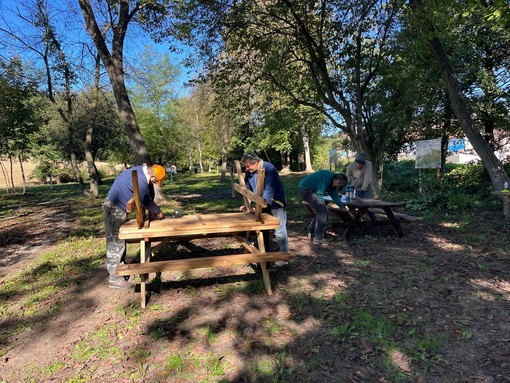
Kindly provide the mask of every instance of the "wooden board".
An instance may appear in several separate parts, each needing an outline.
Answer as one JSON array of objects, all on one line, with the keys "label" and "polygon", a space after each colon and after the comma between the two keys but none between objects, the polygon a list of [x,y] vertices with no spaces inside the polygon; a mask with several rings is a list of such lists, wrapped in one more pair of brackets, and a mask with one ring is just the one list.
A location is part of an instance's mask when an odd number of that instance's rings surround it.
[{"label": "wooden board", "polygon": [[178,239],[180,237],[184,237],[204,235],[218,233],[231,233],[262,230],[273,230],[279,227],[279,220],[268,214],[262,214],[262,219],[263,223],[254,221],[250,215],[239,212],[237,213],[230,213],[195,215],[186,215],[179,218],[166,218],[162,220],[157,220],[151,221],[150,227],[139,229],[136,220],[131,220],[123,224],[119,231],[119,238],[129,240],[155,239],[160,238]]},{"label": "wooden board", "polygon": [[271,253],[251,253],[228,255],[208,257],[183,259],[142,263],[127,264],[118,266],[116,271],[118,276],[136,275],[161,272],[170,271],[187,270],[200,268],[221,267],[254,263],[281,261],[286,261],[290,260],[294,257],[291,253],[285,252],[273,252]]}]

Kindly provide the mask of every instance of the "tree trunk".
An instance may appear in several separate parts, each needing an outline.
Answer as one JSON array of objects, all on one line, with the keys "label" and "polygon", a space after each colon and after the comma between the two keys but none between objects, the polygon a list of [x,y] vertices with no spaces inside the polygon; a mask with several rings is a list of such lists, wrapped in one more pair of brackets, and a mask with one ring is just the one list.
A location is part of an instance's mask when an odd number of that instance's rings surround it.
[{"label": "tree trunk", "polygon": [[13,164],[12,155],[9,154],[10,173],[10,184],[11,182],[13,193],[15,190],[15,188],[13,174]]},{"label": "tree trunk", "polygon": [[84,149],[89,178],[89,196],[96,198],[98,197],[98,176],[92,152],[92,144],[94,125],[97,114],[97,108],[99,93],[100,65],[100,56],[96,54],[95,65],[94,86],[92,96],[91,108],[93,115],[89,121],[86,132],[86,136],[84,145]]},{"label": "tree trunk", "polygon": [[378,170],[382,165],[380,160],[376,159],[368,159],[371,161],[372,165],[372,187],[374,191],[374,198],[376,199],[380,199],[381,197],[381,184],[379,175]]},{"label": "tree trunk", "polygon": [[22,178],[22,193],[23,195],[26,194],[26,179],[22,160],[21,155],[18,155],[18,161],[19,161]]},{"label": "tree trunk", "polygon": [[310,152],[310,148],[309,133],[306,127],[302,125],[300,131],[301,129],[301,133],[303,142],[304,152],[305,168],[305,172],[307,173],[311,173],[313,172],[313,168],[311,163]]},{"label": "tree trunk", "polygon": [[[433,37],[428,40],[435,58],[440,67],[441,72],[444,79],[453,110],[464,133],[472,145],[475,151],[479,156],[491,179],[494,190],[501,190],[505,181],[509,183],[510,179],[506,174],[503,166],[475,126],[474,122],[469,113],[458,82],[457,77],[449,58],[444,51],[442,44],[438,37]],[[423,15],[418,14],[422,9],[422,5],[421,0],[410,0],[410,5],[415,13],[416,18],[421,20]],[[434,26],[428,24],[429,32],[434,32]]]},{"label": "tree trunk", "polygon": [[118,21],[117,25],[110,25],[113,30],[112,50],[111,54],[107,46],[105,39],[100,31],[92,8],[88,0],[79,0],[80,7],[86,24],[87,31],[91,36],[107,71],[115,98],[120,117],[129,140],[135,159],[136,164],[140,165],[144,163],[151,164],[147,149],[140,131],[128,94],[125,84],[125,80],[123,66],[123,48],[124,40],[129,22],[139,9],[137,4],[133,10],[129,11],[129,1],[123,0],[119,1],[118,17]]},{"label": "tree trunk", "polygon": [[10,189],[9,180],[7,174],[7,172],[3,163],[3,161],[0,161],[0,168],[1,166],[3,176],[5,181],[6,189],[8,192]]},{"label": "tree trunk", "polygon": [[468,111],[466,102],[462,96],[461,90],[457,80],[457,76],[449,59],[445,52],[439,39],[435,37],[429,42],[432,48],[437,61],[440,66],[443,77],[446,84],[450,100],[455,114],[464,133],[472,145],[475,151],[479,156],[491,179],[494,190],[501,190],[505,181],[509,183],[510,179],[506,174],[503,166],[475,126],[474,122]]}]

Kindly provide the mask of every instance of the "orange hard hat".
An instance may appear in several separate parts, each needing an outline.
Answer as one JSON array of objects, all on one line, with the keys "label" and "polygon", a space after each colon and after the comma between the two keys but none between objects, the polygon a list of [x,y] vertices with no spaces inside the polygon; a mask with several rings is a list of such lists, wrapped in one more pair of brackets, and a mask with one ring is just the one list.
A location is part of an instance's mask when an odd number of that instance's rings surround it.
[{"label": "orange hard hat", "polygon": [[157,179],[158,179],[158,183],[160,187],[162,186],[162,182],[163,180],[166,176],[166,171],[164,167],[160,165],[156,164],[157,165],[153,165],[152,168]]}]

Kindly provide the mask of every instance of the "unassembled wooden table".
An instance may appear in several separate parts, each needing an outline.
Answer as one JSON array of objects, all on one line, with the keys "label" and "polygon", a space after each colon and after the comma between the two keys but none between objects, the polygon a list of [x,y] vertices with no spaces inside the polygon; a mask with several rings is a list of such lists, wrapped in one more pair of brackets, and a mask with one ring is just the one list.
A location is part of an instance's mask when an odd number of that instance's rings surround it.
[{"label": "unassembled wooden table", "polygon": [[[267,252],[264,246],[263,231],[277,229],[280,223],[278,219],[268,214],[262,214],[261,210],[265,205],[265,201],[261,196],[263,188],[264,176],[263,169],[259,170],[258,184],[257,189],[261,194],[256,194],[246,189],[240,166],[237,160],[236,163],[241,185],[235,183],[235,189],[244,196],[245,206],[250,207],[250,201],[256,202],[254,214],[246,214],[241,212],[214,214],[207,214],[185,215],[179,218],[166,218],[162,220],[146,221],[139,216],[141,212],[140,208],[136,205],[137,219],[129,221],[122,225],[119,231],[119,238],[131,242],[140,242],[140,263],[121,265],[117,266],[117,275],[121,276],[134,275],[140,275],[141,280],[140,287],[142,308],[146,307],[146,284],[150,273],[158,273],[166,271],[184,270],[254,263],[260,264],[264,284],[268,295],[272,294],[270,279],[267,267],[267,262],[292,259],[293,255],[287,252]],[[151,262],[152,255],[157,253],[158,247],[167,241],[186,241],[209,237],[232,237],[238,240],[245,250],[244,254],[237,253],[232,255],[210,256]],[[133,208],[131,204],[137,204],[137,184],[135,188],[135,196],[130,204],[128,211]],[[257,240],[257,246],[253,245],[250,240],[254,234]],[[152,244],[156,242],[160,243],[153,248]],[[132,182],[136,182],[135,175]]]}]

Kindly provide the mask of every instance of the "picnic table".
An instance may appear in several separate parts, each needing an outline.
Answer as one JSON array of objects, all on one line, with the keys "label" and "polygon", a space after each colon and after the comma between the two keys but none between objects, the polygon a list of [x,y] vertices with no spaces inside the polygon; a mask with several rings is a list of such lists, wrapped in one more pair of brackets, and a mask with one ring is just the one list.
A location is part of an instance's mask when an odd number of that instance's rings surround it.
[{"label": "picnic table", "polygon": [[[343,234],[347,241],[351,240],[357,228],[369,227],[386,226],[391,225],[395,233],[398,237],[404,237],[404,232],[398,220],[392,208],[402,206],[401,203],[372,199],[359,198],[349,199],[342,198],[342,201],[352,215],[341,209],[337,205],[332,203],[331,197],[325,195],[324,200],[328,207],[328,215],[341,220],[332,223],[332,227],[341,227],[345,228]],[[314,213],[312,209],[305,202],[305,205],[310,212]],[[378,219],[373,219],[375,214],[379,215]]]},{"label": "picnic table", "polygon": [[[357,198],[353,199],[349,199],[343,202],[353,213],[354,217],[351,221],[346,222],[346,228],[343,234],[348,242],[352,237],[356,228],[368,227],[385,226],[390,225],[393,227],[395,234],[399,237],[404,237],[404,232],[399,221],[395,216],[392,208],[395,207],[402,206],[401,203],[392,202],[374,199]],[[386,216],[386,219],[373,219],[369,212],[380,215]],[[333,207],[328,205],[328,209],[336,209]],[[368,216],[369,220],[362,220]]]},{"label": "picnic table", "polygon": [[[236,160],[236,165],[240,184],[234,184],[235,190],[242,194],[246,206],[249,207],[251,201],[255,202],[255,214],[246,214],[242,212],[186,215],[179,218],[168,218],[161,220],[149,221],[143,218],[143,212],[139,205],[139,199],[136,195],[138,188],[134,185],[134,195],[132,201],[128,202],[128,211],[136,209],[137,219],[129,221],[122,225],[119,231],[119,238],[124,239],[128,242],[136,242],[140,244],[140,263],[125,264],[117,266],[117,276],[140,275],[141,308],[146,308],[147,291],[146,286],[150,273],[159,273],[169,271],[194,269],[256,263],[260,265],[264,284],[268,295],[272,294],[271,284],[267,264],[271,262],[293,259],[293,255],[288,252],[267,252],[264,246],[263,231],[279,228],[279,220],[272,216],[261,212],[266,203],[262,196],[264,181],[264,170],[260,168],[258,175],[257,195],[245,187],[240,164]],[[244,247],[245,253],[238,253],[226,255],[204,256],[190,258],[166,260],[156,260],[159,251],[164,243],[171,241],[188,241],[209,237],[233,237]],[[252,236],[256,237],[256,246],[251,243]],[[138,180],[134,174],[133,181]]]}]

